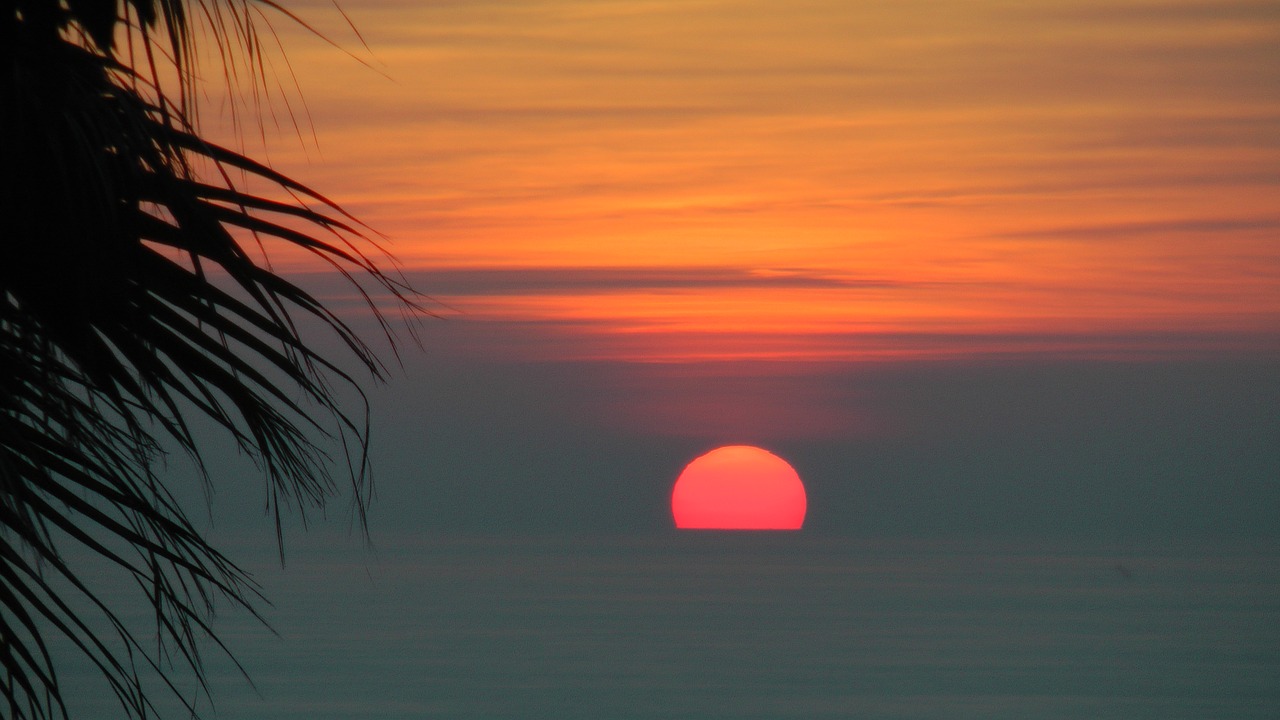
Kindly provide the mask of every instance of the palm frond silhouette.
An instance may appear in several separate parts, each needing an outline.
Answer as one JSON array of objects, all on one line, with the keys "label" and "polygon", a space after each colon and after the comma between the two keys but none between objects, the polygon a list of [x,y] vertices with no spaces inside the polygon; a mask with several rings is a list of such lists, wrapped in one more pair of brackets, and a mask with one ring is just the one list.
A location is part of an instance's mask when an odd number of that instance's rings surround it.
[{"label": "palm frond silhouette", "polygon": [[[322,195],[237,151],[202,138],[190,100],[195,79],[193,12],[224,57],[237,52],[259,69],[255,13],[279,7],[266,0],[5,0],[0,15],[0,425],[0,681],[10,719],[68,717],[52,638],[65,635],[107,681],[128,718],[152,715],[155,690],[188,673],[203,688],[202,637],[220,645],[208,621],[216,600],[255,612],[260,595],[251,578],[201,536],[157,473],[164,447],[181,447],[205,470],[192,418],[207,416],[262,468],[279,533],[281,510],[321,505],[338,490],[316,436],[341,439],[360,516],[367,493],[366,418],[340,408],[337,387],[357,380],[311,347],[299,329],[304,322],[333,332],[364,370],[379,378],[383,369],[374,353],[338,316],[251,251],[263,238],[306,249],[350,279],[368,278],[407,307],[414,303],[412,291],[377,267],[360,249],[372,247],[360,225]],[[70,546],[132,577],[154,611],[156,639],[138,637],[92,577],[67,559]],[[276,187],[277,194],[249,191],[249,185]],[[194,715],[195,700],[178,694]]]}]

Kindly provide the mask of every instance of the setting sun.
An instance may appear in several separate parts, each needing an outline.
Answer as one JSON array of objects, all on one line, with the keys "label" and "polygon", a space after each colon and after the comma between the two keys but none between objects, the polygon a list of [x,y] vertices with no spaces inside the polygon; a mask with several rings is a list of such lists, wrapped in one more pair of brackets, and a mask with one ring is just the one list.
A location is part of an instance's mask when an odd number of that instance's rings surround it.
[{"label": "setting sun", "polygon": [[794,530],[802,528],[807,506],[805,489],[797,473],[786,461],[767,451],[754,446],[725,446],[702,455],[689,464],[676,480],[672,495],[672,510],[677,529],[751,529]]}]

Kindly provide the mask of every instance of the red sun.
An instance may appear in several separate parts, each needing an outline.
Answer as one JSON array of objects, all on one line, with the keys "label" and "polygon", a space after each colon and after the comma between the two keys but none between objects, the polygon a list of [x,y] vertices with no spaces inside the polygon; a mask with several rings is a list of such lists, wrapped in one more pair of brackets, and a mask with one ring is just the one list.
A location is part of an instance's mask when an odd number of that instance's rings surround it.
[{"label": "red sun", "polygon": [[676,527],[682,529],[712,529],[794,530],[802,528],[807,506],[804,486],[795,470],[783,459],[758,447],[738,445],[718,448],[695,459],[681,473],[674,486],[671,503]]}]

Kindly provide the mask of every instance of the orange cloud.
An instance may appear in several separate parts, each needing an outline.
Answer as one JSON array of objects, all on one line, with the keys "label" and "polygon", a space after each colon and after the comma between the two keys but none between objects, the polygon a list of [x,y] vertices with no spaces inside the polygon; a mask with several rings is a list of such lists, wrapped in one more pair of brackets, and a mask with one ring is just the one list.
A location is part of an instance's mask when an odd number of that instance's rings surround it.
[{"label": "orange cloud", "polygon": [[[1161,338],[1182,332],[1196,348],[1214,337],[1257,338],[1261,349],[1280,326],[1280,252],[1275,178],[1280,177],[1279,18],[1264,2],[989,3],[980,1],[868,4],[823,0],[782,4],[760,0],[583,4],[550,0],[536,3],[345,4],[373,51],[366,54],[341,17],[321,4],[303,14],[388,77],[278,23],[314,123],[319,148],[273,142],[273,160],[333,196],[381,231],[410,271],[438,268],[421,286],[471,320],[573,326],[581,348],[617,348],[624,357],[857,357],[860,346],[895,355],[967,352],[1001,345],[971,338],[1006,338],[1006,350],[1051,351],[1112,340],[1112,348],[1169,347]],[[655,267],[676,275],[653,283]]]}]

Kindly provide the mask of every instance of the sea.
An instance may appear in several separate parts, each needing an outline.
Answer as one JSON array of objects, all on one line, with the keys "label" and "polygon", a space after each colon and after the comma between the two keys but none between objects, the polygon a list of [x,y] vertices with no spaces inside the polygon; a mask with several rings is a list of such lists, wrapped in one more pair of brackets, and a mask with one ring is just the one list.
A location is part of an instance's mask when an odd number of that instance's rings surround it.
[{"label": "sea", "polygon": [[[632,535],[404,535],[374,544],[310,542],[291,549],[282,569],[274,547],[232,549],[264,586],[266,626],[243,613],[221,612],[214,624],[250,680],[212,646],[205,649],[212,698],[180,683],[204,716],[242,720],[478,718],[822,718],[1214,720],[1280,718],[1280,545],[1250,543],[1088,547],[1078,542],[978,541],[852,538],[785,532],[674,531]],[[119,706],[94,683],[91,668],[70,663],[63,677],[76,718],[118,718]],[[187,717],[167,700],[170,717]]]}]

